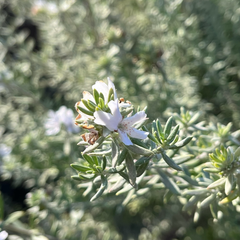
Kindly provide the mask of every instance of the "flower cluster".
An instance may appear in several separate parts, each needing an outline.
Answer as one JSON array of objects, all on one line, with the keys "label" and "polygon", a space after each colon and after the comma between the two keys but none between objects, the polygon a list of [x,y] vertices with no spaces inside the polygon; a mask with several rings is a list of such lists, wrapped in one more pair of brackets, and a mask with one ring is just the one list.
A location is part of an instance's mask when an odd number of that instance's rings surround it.
[{"label": "flower cluster", "polygon": [[126,101],[126,103],[123,98],[118,99],[117,96],[115,87],[112,81],[108,77],[108,85],[101,81],[97,81],[92,87],[93,91],[93,95],[86,91],[83,92],[83,97],[80,101],[76,103],[75,107],[79,115],[76,118],[75,123],[81,127],[90,131],[82,135],[82,138],[89,143],[92,144],[101,136],[103,135],[104,129],[108,129],[111,133],[117,133],[121,141],[126,145],[133,145],[133,144],[129,137],[141,139],[146,139],[149,133],[137,129],[135,125],[140,125],[146,121],[146,113],[143,111],[138,112],[134,115],[132,115],[133,111],[133,108],[130,102]]}]

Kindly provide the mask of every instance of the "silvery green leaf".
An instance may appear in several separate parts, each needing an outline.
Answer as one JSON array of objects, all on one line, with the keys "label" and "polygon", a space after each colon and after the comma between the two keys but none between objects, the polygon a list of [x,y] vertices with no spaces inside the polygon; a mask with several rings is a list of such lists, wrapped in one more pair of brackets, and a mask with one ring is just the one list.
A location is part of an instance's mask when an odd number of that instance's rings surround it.
[{"label": "silvery green leaf", "polygon": [[131,189],[128,193],[126,197],[122,203],[123,206],[126,206],[129,202],[133,196],[135,192],[135,189]]},{"label": "silvery green leaf", "polygon": [[148,147],[143,141],[139,139],[134,138],[130,140],[133,142],[131,143],[135,143],[134,144],[141,147],[145,149],[148,149]]},{"label": "silvery green leaf", "polygon": [[100,197],[107,188],[108,184],[107,178],[105,176],[101,175],[101,180],[102,182],[100,187],[96,194],[90,199],[91,202],[95,200]]},{"label": "silvery green leaf", "polygon": [[199,186],[198,182],[190,177],[191,176],[187,176],[187,175],[180,172],[179,174],[178,172],[178,176],[185,180],[186,181],[190,184],[194,186]]},{"label": "silvery green leaf", "polygon": [[[186,162],[190,160],[195,156],[190,154],[188,155],[187,155],[175,157],[172,158],[175,163],[177,164],[181,164]],[[169,165],[164,162],[160,162],[158,166],[163,167],[168,167]]]},{"label": "silvery green leaf", "polygon": [[165,172],[159,169],[156,169],[160,176],[162,181],[166,188],[168,188],[173,194],[180,195],[181,193],[179,188],[175,182],[168,176],[164,173]]},{"label": "silvery green leaf", "polygon": [[240,147],[239,147],[235,150],[234,154],[235,158],[239,158],[240,156]]},{"label": "silvery green leaf", "polygon": [[216,201],[216,195],[215,194],[211,194],[211,195],[204,199],[201,203],[201,207],[203,208],[208,207],[215,199]]},{"label": "silvery green leaf", "polygon": [[120,166],[112,167],[111,167],[105,170],[109,173],[118,173],[124,170],[125,168],[125,166],[123,165],[118,165]]},{"label": "silvery green leaf", "polygon": [[146,188],[139,189],[137,192],[137,195],[143,195],[147,193],[150,189],[148,187]]},{"label": "silvery green leaf", "polygon": [[136,169],[137,173],[137,177],[141,176],[145,171],[148,167],[149,161],[147,161],[141,165],[137,166],[137,171]]},{"label": "silvery green leaf", "polygon": [[214,219],[218,219],[217,218],[218,207],[217,204],[214,200],[210,205],[210,210],[212,215]]},{"label": "silvery green leaf", "polygon": [[119,191],[123,186],[126,181],[127,180],[120,178],[122,179],[120,179],[110,188],[109,192],[112,192]]},{"label": "silvery green leaf", "polygon": [[211,191],[208,191],[210,190],[203,188],[199,188],[201,189],[186,190],[181,194],[184,195],[200,195],[205,194]]},{"label": "silvery green leaf", "polygon": [[81,141],[76,144],[80,146],[84,146],[88,145],[88,143],[84,141]]},{"label": "silvery green leaf", "polygon": [[91,152],[87,154],[90,156],[101,156],[106,155],[104,156],[109,155],[112,153],[112,149],[106,149],[108,150],[103,149],[105,150],[95,152]]},{"label": "silvery green leaf", "polygon": [[193,137],[188,137],[180,141],[175,144],[170,146],[169,149],[175,149],[180,148],[186,145],[191,141]]},{"label": "silvery green leaf", "polygon": [[103,156],[101,162],[101,167],[102,171],[104,171],[106,167],[107,163],[107,160],[105,156]]},{"label": "silvery green leaf", "polygon": [[112,167],[115,167],[117,164],[118,159],[120,155],[120,148],[116,139],[114,137],[112,140]]},{"label": "silvery green leaf", "polygon": [[77,175],[74,175],[70,177],[74,180],[80,181],[82,181],[84,180]]},{"label": "silvery green leaf", "polygon": [[122,171],[118,172],[118,174],[124,178],[128,183],[130,183],[129,178],[129,176],[124,172],[120,172]]},{"label": "silvery green leaf", "polygon": [[166,155],[164,151],[161,152],[161,153],[164,160],[169,166],[179,171],[182,171],[182,168],[175,163],[171,158]]},{"label": "silvery green leaf", "polygon": [[165,135],[160,122],[158,118],[156,121],[156,129],[161,140],[162,137],[163,139]]},{"label": "silvery green leaf", "polygon": [[88,162],[90,166],[93,166],[95,163],[92,158],[93,157],[91,157],[86,154],[82,154],[83,158]]},{"label": "silvery green leaf", "polygon": [[239,145],[240,145],[240,143],[237,138],[234,137],[230,135],[229,137],[228,135],[228,139],[234,143],[234,144]]},{"label": "silvery green leaf", "polygon": [[[161,138],[164,138],[164,133],[160,133],[160,131],[158,131],[157,126],[155,121],[153,121],[152,124],[152,134],[154,138],[158,141],[158,145],[159,143],[162,144]],[[161,123],[157,120],[159,123],[159,124]]]},{"label": "silvery green leaf", "polygon": [[135,162],[135,166],[139,166],[146,163],[147,162],[148,163],[151,158],[152,157],[146,157],[144,156],[140,158]]},{"label": "silvery green leaf", "polygon": [[201,197],[203,196],[195,195],[191,197],[183,207],[183,211],[187,211],[192,209],[192,207],[194,207],[197,203],[199,201],[203,198]]},{"label": "silvery green leaf", "polygon": [[194,223],[197,223],[199,221],[201,212],[201,207],[199,202],[197,205],[196,211],[195,211],[193,219]]},{"label": "silvery green leaf", "polygon": [[158,140],[153,136],[145,126],[142,126],[143,131],[149,132],[148,137],[149,139],[157,144],[159,144]]},{"label": "silvery green leaf", "polygon": [[221,170],[214,168],[204,168],[203,171],[210,173],[217,173],[221,172]]},{"label": "silvery green leaf", "polygon": [[91,152],[101,146],[102,142],[103,143],[105,139],[105,137],[101,136],[102,137],[98,138],[96,142],[92,145],[91,145],[84,150],[83,154],[85,154]]},{"label": "silvery green leaf", "polygon": [[163,131],[165,136],[166,139],[169,135],[171,131],[173,120],[172,116],[168,119]]},{"label": "silvery green leaf", "polygon": [[5,225],[7,225],[14,222],[21,217],[25,215],[25,212],[23,211],[16,211],[12,213],[8,216],[8,217],[4,222]]},{"label": "silvery green leaf", "polygon": [[201,114],[202,113],[198,112],[193,115],[188,123],[190,125],[197,121],[198,117],[199,118]]},{"label": "silvery green leaf", "polygon": [[179,129],[179,125],[176,125],[172,130],[167,138],[167,142],[170,143],[174,140],[177,134]]},{"label": "silvery green leaf", "polygon": [[125,159],[128,152],[128,150],[127,149],[123,149],[121,153],[120,152],[120,156],[119,156],[117,165],[120,165]]},{"label": "silvery green leaf", "polygon": [[86,175],[82,174],[78,174],[79,178],[83,180],[84,181],[89,181],[94,179],[96,175],[94,174],[84,174]]},{"label": "silvery green leaf", "polygon": [[227,176],[225,184],[225,194],[228,195],[229,195],[229,194],[233,188],[233,186],[234,180],[233,182],[234,178],[233,180],[233,174],[231,173]]},{"label": "silvery green leaf", "polygon": [[131,185],[134,186],[136,181],[136,177],[137,175],[136,170],[132,156],[131,156],[129,152],[126,156],[126,157],[125,161],[128,172],[129,180]]},{"label": "silvery green leaf", "polygon": [[91,170],[93,170],[89,167],[87,167],[83,165],[77,163],[75,164],[70,164],[71,167],[80,172],[86,173],[84,172]]},{"label": "silvery green leaf", "polygon": [[153,155],[155,154],[151,151],[142,147],[135,145],[125,145],[125,148],[132,152],[140,155],[149,156]]},{"label": "silvery green leaf", "polygon": [[133,188],[130,184],[126,184],[128,185],[125,185],[123,189],[119,190],[116,194],[117,196],[124,193],[129,192],[129,190],[133,189]]}]

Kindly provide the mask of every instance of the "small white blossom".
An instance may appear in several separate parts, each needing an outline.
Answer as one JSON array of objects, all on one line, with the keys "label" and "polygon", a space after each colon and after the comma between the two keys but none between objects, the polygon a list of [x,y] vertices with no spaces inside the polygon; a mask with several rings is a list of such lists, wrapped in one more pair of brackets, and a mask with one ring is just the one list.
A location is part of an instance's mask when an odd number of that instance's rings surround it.
[{"label": "small white blossom", "polygon": [[[96,81],[94,85],[92,87],[93,90],[97,90],[98,93],[102,93],[104,97],[104,103],[107,104],[108,104],[108,97],[110,89],[114,90],[113,91],[114,99],[115,101],[117,99],[117,95],[116,91],[115,86],[109,77],[108,78],[108,85],[102,81]],[[76,119],[77,120],[82,120],[84,121],[90,119],[94,119],[94,117],[86,114],[82,112],[82,111],[78,109],[78,106],[86,110],[88,110],[81,100],[75,104],[75,108],[76,110],[79,114]],[[89,100],[96,104],[95,100],[92,94],[87,91],[84,91],[83,94],[83,99],[87,101]],[[122,108],[128,107],[131,105],[128,103],[121,102],[120,105],[120,107],[124,107]]]},{"label": "small white blossom", "polygon": [[148,138],[147,137],[149,133],[147,132],[142,131],[135,128],[134,127],[135,124],[142,122],[146,120],[146,114],[143,110],[130,117],[124,118],[122,116],[120,112],[118,103],[118,99],[114,100],[116,101],[109,101],[108,105],[111,111],[111,113],[107,113],[102,111],[96,111],[94,114],[95,120],[93,121],[97,124],[105,126],[111,131],[118,132],[121,140],[125,145],[134,145],[131,141],[128,136],[135,138],[142,139]]},{"label": "small white blossom", "polygon": [[74,124],[74,115],[72,110],[67,108],[66,106],[61,106],[58,111],[54,112],[55,111],[51,110],[48,112],[48,118],[44,125],[46,129],[46,135],[55,135],[60,132],[61,127],[62,123],[66,128],[67,131],[71,133],[75,133],[79,132],[79,128]]},{"label": "small white blossom", "polygon": [[8,233],[5,231],[1,231],[0,234],[0,240],[4,240],[8,237]]}]

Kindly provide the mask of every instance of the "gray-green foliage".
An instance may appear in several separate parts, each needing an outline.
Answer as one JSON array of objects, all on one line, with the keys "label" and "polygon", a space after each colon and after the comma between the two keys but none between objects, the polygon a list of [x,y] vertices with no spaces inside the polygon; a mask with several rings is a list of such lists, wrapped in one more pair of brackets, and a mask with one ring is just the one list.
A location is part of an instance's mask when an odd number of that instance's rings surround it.
[{"label": "gray-green foliage", "polygon": [[[188,236],[194,239],[209,239],[209,235],[200,226],[195,230],[189,219],[180,214],[182,208],[201,223],[200,212],[203,219],[210,219],[209,210],[216,222],[211,226],[212,239],[239,239],[239,229],[235,222],[235,215],[239,208],[238,198],[239,190],[238,158],[240,113],[239,108],[239,4],[238,0],[204,1],[156,1],[128,0],[118,1],[87,0],[79,1],[44,1],[44,5],[38,5],[33,1],[0,0],[0,107],[1,111],[0,142],[13,149],[9,156],[1,156],[0,165],[1,181],[11,180],[14,188],[23,185],[27,190],[26,208],[22,211],[18,205],[2,193],[0,197],[0,227],[6,230],[12,235],[17,235],[23,239],[31,239],[35,235],[51,239],[104,239],[126,239],[132,237],[143,239],[157,239],[167,237],[169,233],[175,231],[174,238]],[[46,136],[44,126],[49,108],[56,110],[63,104],[73,109],[75,102],[81,100],[83,90],[90,90],[92,84],[97,80],[112,77],[117,88],[119,96],[131,101],[136,106],[148,106],[148,115],[151,121],[158,118],[152,125],[147,124],[141,128],[151,131],[148,141],[142,143],[141,148],[159,149],[154,156],[140,156],[133,166],[130,156],[125,156],[124,150],[120,153],[118,143],[105,143],[101,150],[107,159],[101,158],[94,167],[80,154],[85,148],[75,144],[80,140],[79,134],[68,133],[64,126],[57,136]],[[76,182],[70,177],[77,173],[68,166],[75,161],[84,173],[80,176],[96,176],[95,181]],[[142,220],[140,225],[136,224],[138,231],[132,234],[129,228],[135,216]],[[194,138],[183,148],[175,147],[178,139],[189,139]],[[165,126],[169,116],[173,116],[172,127],[160,130],[159,123]],[[29,26],[36,26],[37,35],[29,35]],[[101,170],[110,178],[111,182],[106,185],[106,178],[100,176]],[[104,195],[89,204],[91,198],[96,198],[96,193]],[[169,227],[176,223],[176,214],[179,220],[176,229]],[[94,154],[89,154],[93,160],[98,153],[96,149]],[[169,128],[179,136],[173,139],[177,135],[168,133]],[[136,180],[138,188],[133,188],[128,181],[134,185]],[[135,168],[136,172],[129,175],[129,170]],[[233,122],[232,131],[229,125],[220,125]],[[127,211],[132,217],[125,215]]]}]

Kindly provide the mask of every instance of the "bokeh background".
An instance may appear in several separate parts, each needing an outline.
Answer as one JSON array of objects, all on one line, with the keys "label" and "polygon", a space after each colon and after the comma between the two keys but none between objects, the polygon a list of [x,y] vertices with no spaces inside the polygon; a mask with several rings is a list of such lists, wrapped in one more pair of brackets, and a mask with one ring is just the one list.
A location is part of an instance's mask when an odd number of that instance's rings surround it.
[{"label": "bokeh background", "polygon": [[118,95],[142,107],[148,106],[147,115],[152,120],[158,118],[164,122],[173,112],[179,113],[180,106],[193,111],[200,111],[203,120],[223,123],[233,122],[233,130],[240,129],[240,2],[236,0],[130,0],[41,0],[0,0],[0,121],[0,181],[1,185],[0,206],[0,220],[6,220],[4,224],[0,223],[0,229],[7,231],[9,240],[28,239],[67,239],[71,240],[124,239],[198,240],[203,239],[210,240],[240,239],[240,216],[233,211],[224,213],[221,221],[214,222],[208,209],[202,215],[198,223],[193,223],[193,215],[182,211],[182,206],[178,198],[169,198],[164,190],[154,189],[126,205],[122,204],[124,196],[107,195],[95,202],[89,202],[89,193],[79,187],[71,178],[73,171],[69,165],[79,157],[82,149],[76,145],[80,138],[79,129],[74,128],[73,121],[75,115],[74,104],[81,99],[83,90],[91,90],[91,85],[98,80],[107,81],[107,77],[111,77],[118,91]]}]

